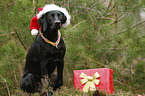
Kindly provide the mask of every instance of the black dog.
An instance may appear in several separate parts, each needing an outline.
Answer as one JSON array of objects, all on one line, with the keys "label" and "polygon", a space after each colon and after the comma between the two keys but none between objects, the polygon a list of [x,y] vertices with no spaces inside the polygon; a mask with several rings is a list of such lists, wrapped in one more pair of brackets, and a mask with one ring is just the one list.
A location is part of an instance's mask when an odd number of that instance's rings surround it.
[{"label": "black dog", "polygon": [[54,86],[53,85],[53,90],[55,90],[61,86],[63,85],[63,74],[64,60],[65,50],[66,50],[64,42],[62,38],[60,38],[59,44],[54,44],[54,45],[47,43],[41,35],[43,34],[44,37],[48,40],[55,42],[57,41],[59,36],[58,31],[58,29],[60,29],[62,24],[66,21],[66,17],[62,12],[58,11],[52,11],[45,13],[38,21],[41,27],[41,34],[38,34],[35,40],[31,46],[27,55],[26,59],[26,63],[23,76],[22,77],[20,85],[20,88],[28,93],[32,93],[40,91],[41,87],[39,86],[42,84],[41,79],[48,75],[48,77],[53,73],[56,67],[57,67],[57,79]]}]

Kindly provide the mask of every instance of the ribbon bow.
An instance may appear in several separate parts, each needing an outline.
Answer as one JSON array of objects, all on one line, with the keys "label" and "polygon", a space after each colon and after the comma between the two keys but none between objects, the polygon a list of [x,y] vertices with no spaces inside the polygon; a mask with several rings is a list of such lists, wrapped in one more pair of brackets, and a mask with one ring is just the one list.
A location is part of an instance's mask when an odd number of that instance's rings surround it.
[{"label": "ribbon bow", "polygon": [[101,81],[96,79],[100,77],[100,76],[97,71],[93,76],[92,78],[92,76],[88,76],[84,73],[82,72],[80,76],[82,78],[84,78],[80,80],[81,84],[85,84],[83,90],[81,91],[86,92],[88,92],[89,89],[92,91],[96,90],[95,84],[98,85],[99,85],[100,82]]}]

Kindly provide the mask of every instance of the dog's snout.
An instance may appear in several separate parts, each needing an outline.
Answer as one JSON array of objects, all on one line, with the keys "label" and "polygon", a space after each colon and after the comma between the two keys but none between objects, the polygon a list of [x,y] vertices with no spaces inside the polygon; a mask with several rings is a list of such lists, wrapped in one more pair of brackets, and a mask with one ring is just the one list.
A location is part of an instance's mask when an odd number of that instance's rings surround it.
[{"label": "dog's snout", "polygon": [[60,25],[60,21],[56,21],[55,23],[56,25]]}]

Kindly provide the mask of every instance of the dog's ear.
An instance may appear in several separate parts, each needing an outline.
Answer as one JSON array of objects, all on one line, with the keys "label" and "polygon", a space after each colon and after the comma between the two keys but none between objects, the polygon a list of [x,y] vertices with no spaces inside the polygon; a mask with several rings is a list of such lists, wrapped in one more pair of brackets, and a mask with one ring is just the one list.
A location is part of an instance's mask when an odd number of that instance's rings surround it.
[{"label": "dog's ear", "polygon": [[46,14],[42,16],[38,21],[39,25],[41,26],[43,31],[46,31],[47,29],[47,23]]}]

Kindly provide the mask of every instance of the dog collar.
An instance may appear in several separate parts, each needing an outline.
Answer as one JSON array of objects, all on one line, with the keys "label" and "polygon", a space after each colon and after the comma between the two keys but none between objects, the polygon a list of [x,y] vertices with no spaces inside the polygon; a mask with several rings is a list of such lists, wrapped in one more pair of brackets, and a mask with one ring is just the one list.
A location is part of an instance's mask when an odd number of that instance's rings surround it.
[{"label": "dog collar", "polygon": [[42,34],[40,29],[40,35],[46,43],[50,44],[57,48],[58,48],[58,44],[60,43],[60,39],[61,35],[60,31],[58,29],[58,38],[56,42],[55,43],[51,41],[50,41],[43,36],[43,32]]}]

